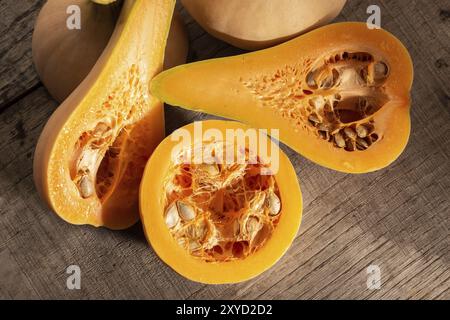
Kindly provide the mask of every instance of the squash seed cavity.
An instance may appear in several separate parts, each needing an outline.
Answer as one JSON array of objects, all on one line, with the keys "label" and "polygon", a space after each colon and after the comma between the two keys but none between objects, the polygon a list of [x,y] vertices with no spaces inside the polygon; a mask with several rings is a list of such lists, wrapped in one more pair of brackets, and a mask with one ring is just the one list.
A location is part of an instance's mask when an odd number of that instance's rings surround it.
[{"label": "squash seed cavity", "polygon": [[358,152],[365,151],[382,138],[381,132],[377,132],[374,116],[389,100],[383,87],[390,75],[390,66],[385,62],[377,59],[369,53],[363,52],[339,52],[314,60],[309,59],[298,65],[288,65],[271,75],[266,75],[251,79],[241,79],[242,83],[260,102],[264,107],[271,108],[280,116],[289,120],[295,131],[304,130],[325,141],[336,148],[351,152]]},{"label": "squash seed cavity", "polygon": [[[138,148],[138,139],[134,139],[133,147],[127,149],[127,143],[134,128],[134,124],[143,116],[140,111],[148,105],[147,84],[139,78],[141,73],[136,65],[132,65],[127,72],[123,75],[123,79],[117,87],[113,88],[102,104],[92,108],[91,112],[95,114],[96,121],[89,130],[84,131],[80,136],[74,146],[72,157],[69,165],[71,178],[79,192],[81,199],[88,199],[95,196],[101,200],[106,199],[112,192],[120,177],[123,185],[133,185],[138,183],[148,155],[148,151]],[[122,153],[126,150],[127,156],[122,157]],[[139,134],[135,129],[135,135]],[[126,157],[126,163],[123,162]],[[126,108],[123,106],[131,106]]]},{"label": "squash seed cavity", "polygon": [[[261,248],[271,236],[282,214],[282,203],[275,177],[271,175],[261,175],[262,169],[266,166],[258,157],[256,162],[249,163],[249,151],[244,150],[245,164],[173,164],[168,174],[164,186],[165,192],[165,204],[164,220],[167,227],[176,242],[191,255],[199,259],[210,262],[224,262],[244,258]],[[225,149],[225,143],[216,143]]]}]

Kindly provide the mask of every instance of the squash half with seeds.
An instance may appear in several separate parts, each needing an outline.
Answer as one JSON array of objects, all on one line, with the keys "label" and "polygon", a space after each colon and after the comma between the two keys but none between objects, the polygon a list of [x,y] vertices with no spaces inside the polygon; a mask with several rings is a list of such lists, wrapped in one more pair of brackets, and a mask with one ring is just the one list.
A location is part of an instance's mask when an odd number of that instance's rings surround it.
[{"label": "squash half with seeds", "polygon": [[[296,235],[301,222],[302,208],[302,197],[295,171],[288,158],[265,133],[232,121],[206,121],[200,123],[203,131],[219,133],[220,137],[209,138],[205,135],[195,136],[196,124],[190,124],[177,130],[159,145],[146,166],[140,189],[140,205],[141,219],[147,239],[161,259],[180,274],[194,281],[211,284],[236,283],[255,277],[275,264],[289,247]],[[188,143],[180,144],[179,138],[186,135],[190,136]],[[257,143],[250,143],[252,134]],[[271,150],[266,153],[260,150]]]},{"label": "squash half with seeds", "polygon": [[71,95],[58,107],[45,126],[37,144],[34,159],[34,178],[37,189],[50,208],[62,218],[73,224],[89,224],[95,226],[103,226],[113,229],[125,229],[139,220],[138,190],[145,165],[153,150],[164,137],[164,121],[163,106],[161,102],[149,94],[149,83],[152,77],[161,71],[163,64],[164,50],[175,4],[175,0],[126,0],[110,42],[90,73]]},{"label": "squash half with seeds", "polygon": [[385,30],[370,30],[365,23],[347,23],[334,24],[318,29],[279,46],[261,51],[232,57],[204,61],[177,67],[160,74],[153,80],[151,88],[153,94],[168,104],[238,120],[259,128],[280,129],[280,140],[309,159],[328,168],[349,173],[366,173],[386,167],[399,157],[407,144],[410,133],[410,94],[413,78],[413,66],[409,53],[399,40]]}]

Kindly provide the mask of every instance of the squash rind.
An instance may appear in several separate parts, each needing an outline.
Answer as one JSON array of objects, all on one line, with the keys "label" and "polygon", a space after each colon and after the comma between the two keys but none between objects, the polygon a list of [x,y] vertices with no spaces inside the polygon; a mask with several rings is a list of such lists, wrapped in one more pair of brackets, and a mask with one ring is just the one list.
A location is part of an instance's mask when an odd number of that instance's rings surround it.
[{"label": "squash rind", "polygon": [[[98,5],[89,0],[49,0],[42,8],[37,19],[33,33],[32,46],[33,62],[42,82],[53,98],[59,102],[64,101],[84,79],[93,67],[107,45],[113,31],[120,12],[120,1],[109,5]],[[180,15],[175,10],[165,53],[164,70],[185,63],[188,51],[188,38],[184,23]],[[81,13],[81,30],[68,30],[66,24],[67,15],[66,10],[69,5],[76,5],[80,7]]]},{"label": "squash rind", "polygon": [[248,50],[255,50],[269,47],[291,39],[301,34],[324,25],[330,22],[339,15],[345,4],[346,0],[268,0],[249,1],[235,0],[181,0],[184,6],[195,20],[207,31],[214,36],[237,47]]}]

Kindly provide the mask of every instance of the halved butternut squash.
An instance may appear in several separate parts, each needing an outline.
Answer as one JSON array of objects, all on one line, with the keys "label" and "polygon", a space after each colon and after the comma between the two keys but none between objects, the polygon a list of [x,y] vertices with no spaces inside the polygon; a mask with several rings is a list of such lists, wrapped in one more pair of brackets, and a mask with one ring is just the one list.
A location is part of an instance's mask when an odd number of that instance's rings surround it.
[{"label": "halved butternut squash", "polygon": [[280,128],[280,140],[312,161],[329,168],[348,173],[363,173],[378,170],[392,163],[403,151],[408,141],[410,132],[410,91],[413,79],[413,65],[407,50],[393,35],[383,30],[370,30],[365,23],[348,23],[334,24],[318,29],[284,44],[265,50],[238,56],[199,62],[174,68],[159,75],[152,82],[152,93],[169,104],[238,120],[259,128]]},{"label": "halved butternut squash", "polygon": [[191,280],[211,284],[235,283],[255,277],[275,264],[288,248],[295,237],[301,221],[302,207],[302,197],[295,171],[288,158],[265,133],[236,122],[213,120],[190,124],[175,131],[160,144],[152,155],[145,169],[140,190],[140,206],[141,218],[147,239],[159,257],[178,273]]},{"label": "halved butternut squash", "polygon": [[88,224],[116,229],[127,228],[139,219],[138,200],[138,188],[145,165],[151,153],[164,136],[164,123],[162,103],[149,94],[149,83],[152,77],[162,69],[164,50],[175,2],[174,0],[127,0],[124,4],[116,28],[106,49],[88,76],[54,113],[47,123],[39,139],[34,156],[34,176],[37,189],[48,204],[62,219],[74,224]]},{"label": "halved butternut squash", "polygon": [[[107,45],[113,32],[121,9],[122,1],[112,1],[109,5],[95,3],[91,0],[48,0],[42,8],[37,19],[33,33],[32,46],[33,62],[41,80],[53,98],[59,102],[64,101],[84,79],[91,70]],[[188,52],[188,39],[183,20],[178,13],[174,12],[165,53],[164,68],[167,69],[185,63]],[[71,6],[79,7],[81,19],[80,24],[81,29],[70,30],[66,25],[68,17],[67,10]]]}]

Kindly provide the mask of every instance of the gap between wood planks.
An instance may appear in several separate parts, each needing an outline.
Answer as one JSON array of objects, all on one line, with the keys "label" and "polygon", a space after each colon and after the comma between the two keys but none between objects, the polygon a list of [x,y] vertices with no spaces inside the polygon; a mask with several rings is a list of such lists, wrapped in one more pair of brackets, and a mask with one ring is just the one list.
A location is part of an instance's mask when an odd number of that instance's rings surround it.
[{"label": "gap between wood planks", "polygon": [[8,101],[7,101],[0,105],[0,114],[3,114],[6,110],[25,98],[29,95],[43,86],[43,85],[40,81],[33,86],[29,88],[15,97],[14,97]]}]

